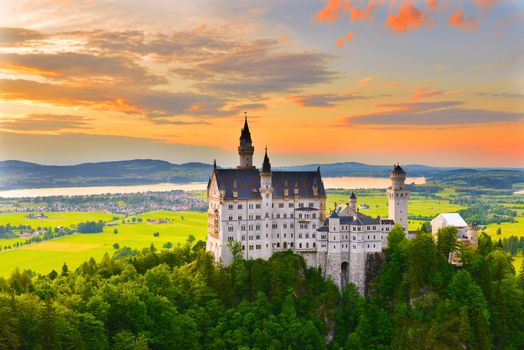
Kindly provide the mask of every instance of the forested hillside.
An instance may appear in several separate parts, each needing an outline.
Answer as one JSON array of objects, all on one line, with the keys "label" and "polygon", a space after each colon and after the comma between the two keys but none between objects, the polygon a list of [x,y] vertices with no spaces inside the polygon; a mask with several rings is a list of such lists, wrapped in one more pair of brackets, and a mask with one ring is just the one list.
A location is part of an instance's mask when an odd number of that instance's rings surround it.
[{"label": "forested hillside", "polygon": [[[0,279],[0,348],[43,349],[202,349],[449,349],[524,349],[524,275],[516,275],[507,255],[484,234],[480,238],[478,250],[463,250],[458,245],[451,230],[440,232],[438,246],[429,235],[421,234],[408,242],[400,229],[394,229],[388,237],[389,247],[382,256],[376,256],[368,277],[368,297],[362,298],[353,285],[348,285],[341,296],[333,284],[323,278],[319,270],[306,268],[303,259],[289,252],[275,254],[269,261],[236,259],[229,267],[216,266],[200,242],[162,251],[146,250],[139,252],[124,248],[118,250],[111,259],[107,254],[101,262],[87,261],[75,271],[66,266],[45,276],[33,276],[28,271],[15,271],[9,279]],[[447,253],[459,249],[465,266],[457,268],[447,263]]]}]

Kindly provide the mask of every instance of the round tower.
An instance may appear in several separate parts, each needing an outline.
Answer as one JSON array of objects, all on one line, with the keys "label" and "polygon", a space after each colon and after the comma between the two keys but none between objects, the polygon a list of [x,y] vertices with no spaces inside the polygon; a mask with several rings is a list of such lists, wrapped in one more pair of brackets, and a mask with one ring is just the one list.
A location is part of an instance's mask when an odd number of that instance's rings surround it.
[{"label": "round tower", "polygon": [[247,119],[247,114],[245,111],[245,122],[243,127],[241,130],[240,143],[238,148],[239,158],[239,165],[236,167],[239,169],[254,169],[253,162],[254,146],[252,145],[252,141]]},{"label": "round tower", "polygon": [[408,210],[409,190],[405,187],[406,173],[398,163],[397,163],[390,172],[391,186],[387,188],[388,208],[389,219],[392,219],[396,223],[401,225],[406,234],[408,233]]},{"label": "round tower", "polygon": [[354,212],[356,212],[357,208],[357,197],[354,192],[352,192],[349,198],[349,205],[350,209]]}]

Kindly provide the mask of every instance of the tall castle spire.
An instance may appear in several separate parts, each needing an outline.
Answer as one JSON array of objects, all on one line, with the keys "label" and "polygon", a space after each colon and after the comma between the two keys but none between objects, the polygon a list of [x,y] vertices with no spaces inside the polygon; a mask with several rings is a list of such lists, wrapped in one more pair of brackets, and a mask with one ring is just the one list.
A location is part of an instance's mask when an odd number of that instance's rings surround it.
[{"label": "tall castle spire", "polygon": [[252,169],[254,168],[252,160],[254,149],[248,124],[247,116],[247,112],[243,112],[245,113],[245,120],[243,128],[241,129],[240,142],[238,149],[239,157],[239,165],[236,167],[239,169]]},{"label": "tall castle spire", "polygon": [[267,145],[265,149],[265,154],[262,167],[262,173],[265,174],[270,174],[271,172],[271,166],[267,152]]}]

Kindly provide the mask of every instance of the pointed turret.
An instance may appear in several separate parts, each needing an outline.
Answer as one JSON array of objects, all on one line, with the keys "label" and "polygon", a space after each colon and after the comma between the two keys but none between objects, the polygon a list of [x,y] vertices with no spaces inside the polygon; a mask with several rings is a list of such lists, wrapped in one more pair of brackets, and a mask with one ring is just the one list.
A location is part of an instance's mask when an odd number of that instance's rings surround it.
[{"label": "pointed turret", "polygon": [[251,143],[252,143],[251,136],[248,124],[247,117],[247,112],[245,112],[245,122],[243,127],[241,130],[240,142]]},{"label": "pointed turret", "polygon": [[240,142],[238,149],[239,157],[239,162],[238,169],[253,169],[254,167],[252,162],[252,158],[254,153],[254,148],[252,144],[252,141],[247,119],[247,114],[245,111],[245,120],[243,128],[241,129]]},{"label": "pointed turret", "polygon": [[265,154],[262,167],[262,174],[270,174],[271,172],[271,166],[267,152],[267,145],[265,149]]}]

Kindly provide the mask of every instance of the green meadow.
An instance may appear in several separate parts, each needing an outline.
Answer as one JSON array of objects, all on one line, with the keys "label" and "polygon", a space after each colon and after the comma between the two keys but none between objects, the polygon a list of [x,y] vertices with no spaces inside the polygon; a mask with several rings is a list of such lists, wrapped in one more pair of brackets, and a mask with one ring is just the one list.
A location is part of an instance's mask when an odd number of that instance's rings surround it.
[{"label": "green meadow", "polygon": [[[14,225],[25,224],[34,227],[54,227],[58,226],[71,227],[81,222],[102,220],[115,226],[105,226],[103,233],[87,234],[76,233],[72,235],[0,252],[0,276],[8,276],[17,266],[23,269],[29,269],[42,273],[49,273],[52,269],[59,270],[64,262],[73,270],[92,256],[99,261],[106,252],[111,254],[115,251],[114,244],[140,249],[147,248],[153,243],[159,250],[167,241],[175,245],[184,243],[189,235],[193,235],[197,240],[205,240],[207,227],[206,213],[159,211],[139,215],[143,222],[127,223],[132,217],[125,218],[125,223],[122,223],[123,216],[102,212],[46,212],[44,219],[27,219],[27,213],[0,213],[0,225],[10,224]],[[455,212],[463,208],[459,205],[451,204],[446,200],[439,200],[421,196],[413,195],[409,203],[409,215],[433,217],[444,212]],[[366,214],[374,217],[387,215],[387,199],[383,190],[363,190],[356,192],[358,199],[357,205],[366,204],[370,208],[360,210]],[[513,235],[520,236],[524,235],[524,204],[511,204],[518,215],[516,223],[489,224],[484,230],[495,239],[507,237]],[[348,200],[348,190],[329,190],[327,204],[328,213],[336,204],[345,204]],[[13,245],[28,238],[0,239],[0,246]],[[408,221],[410,231],[419,229],[424,220],[412,220]],[[455,193],[453,189],[446,187],[439,195],[445,198],[452,198]],[[521,255],[514,258],[514,265],[518,270],[524,259]],[[147,220],[168,219],[168,223],[149,223]],[[500,226],[502,232],[500,236],[495,233]],[[153,236],[158,231],[158,237]],[[119,233],[114,233],[115,228]]]},{"label": "green meadow", "polygon": [[[126,246],[139,249],[148,247],[152,244],[160,250],[166,241],[175,245],[184,243],[189,235],[193,235],[197,240],[205,240],[207,227],[207,220],[206,213],[194,212],[173,212],[163,211],[143,214],[139,216],[144,221],[140,223],[128,223],[122,224],[120,220],[115,221],[116,226],[106,226],[102,233],[83,234],[79,233],[10,250],[0,252],[0,276],[7,276],[17,267],[24,269],[30,269],[40,273],[47,273],[54,269],[59,271],[64,262],[72,269],[76,269],[79,265],[91,257],[100,260],[106,252],[112,254],[116,248],[112,247],[116,243],[121,247]],[[70,226],[88,220],[104,220],[111,221],[114,215],[105,213],[45,213],[48,219],[27,219],[25,214],[13,213],[0,214],[0,224],[29,224],[34,227],[43,226]],[[18,240],[26,240],[17,238],[0,241],[1,246],[11,245]],[[149,220],[169,219],[169,223],[156,224],[145,222]],[[153,236],[156,232],[160,233],[158,237]],[[116,228],[118,233],[113,233]]]}]

